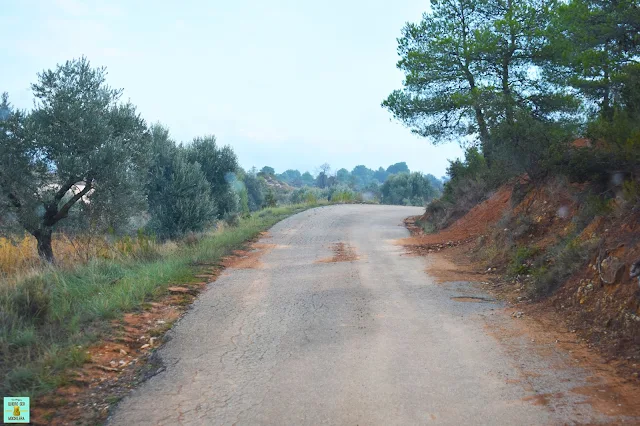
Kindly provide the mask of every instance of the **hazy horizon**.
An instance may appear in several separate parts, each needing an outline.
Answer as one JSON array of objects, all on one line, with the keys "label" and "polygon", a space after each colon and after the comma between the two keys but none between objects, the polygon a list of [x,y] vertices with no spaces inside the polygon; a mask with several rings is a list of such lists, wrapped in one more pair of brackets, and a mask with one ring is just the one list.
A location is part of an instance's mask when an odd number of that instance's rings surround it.
[{"label": "hazy horizon", "polygon": [[418,21],[429,3],[411,0],[401,2],[357,1],[346,4],[333,0],[320,4],[302,4],[292,1],[242,1],[212,5],[205,2],[149,2],[55,0],[51,2],[28,0],[4,5],[0,33],[4,42],[3,62],[13,64],[1,72],[0,91],[8,91],[13,104],[20,108],[28,108],[33,104],[29,84],[35,82],[37,73],[70,59],[84,55],[96,66],[107,66],[109,85],[124,89],[123,99],[132,101],[149,124],[159,122],[168,127],[175,141],[187,142],[197,135],[214,134],[221,145],[232,145],[243,168],[270,166],[280,172],[291,168],[314,173],[321,163],[329,163],[334,171],[344,167],[349,170],[361,164],[374,169],[405,161],[411,170],[443,176],[449,160],[462,156],[462,150],[456,143],[435,147],[427,140],[414,135],[379,105],[392,90],[401,87],[403,75],[396,67],[396,40],[405,21]]}]

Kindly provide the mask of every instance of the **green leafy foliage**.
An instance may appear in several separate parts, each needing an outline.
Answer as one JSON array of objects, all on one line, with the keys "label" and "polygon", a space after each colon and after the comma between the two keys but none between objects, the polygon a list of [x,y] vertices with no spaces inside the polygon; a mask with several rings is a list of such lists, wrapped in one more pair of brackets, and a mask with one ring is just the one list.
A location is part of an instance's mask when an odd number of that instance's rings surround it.
[{"label": "green leafy foliage", "polygon": [[458,159],[451,161],[447,170],[448,180],[444,183],[441,197],[429,203],[426,208],[429,218],[429,227],[436,230],[444,228],[463,215],[479,202],[485,198],[487,194],[501,182],[502,176],[494,178],[485,158],[476,147],[466,149],[464,160]]},{"label": "green leafy foliage", "polygon": [[265,203],[266,185],[264,179],[258,176],[254,173],[249,172],[244,178],[244,184],[247,192],[248,202],[248,207],[250,212],[256,211],[262,208]]},{"label": "green leafy foliage", "polygon": [[148,226],[150,230],[161,238],[173,238],[183,235],[188,232],[197,232],[202,230],[208,225],[212,223],[216,216],[216,206],[211,194],[211,186],[198,162],[190,163],[188,154],[183,147],[178,147],[169,137],[168,130],[159,125],[154,125],[151,129],[153,143],[152,148],[153,159],[149,173],[151,177],[147,189],[150,220]]},{"label": "green leafy foliage", "polygon": [[202,170],[210,187],[209,191],[215,204],[218,218],[222,218],[227,213],[233,213],[239,211],[239,199],[237,194],[230,185],[235,178],[234,174],[238,168],[237,158],[231,147],[227,146],[220,148],[217,145],[215,136],[210,135],[203,137],[198,137],[194,138],[193,142],[185,147],[188,161],[192,163],[198,163]]},{"label": "green leafy foliage", "polygon": [[144,204],[143,187],[147,179],[146,173],[150,139],[145,123],[131,104],[118,102],[122,92],[105,85],[106,71],[102,68],[93,68],[85,57],[43,72],[38,75],[38,82],[31,86],[37,100],[33,112],[13,111],[5,94],[1,107],[3,119],[0,123],[0,186],[2,198],[0,205],[7,218],[13,217],[17,223],[37,239],[39,252],[43,258],[53,262],[51,236],[59,223],[77,211],[80,204],[87,204],[89,195],[94,205],[113,206],[113,208],[93,209],[105,228],[120,225],[133,212],[141,209]]},{"label": "green leafy foliage", "polygon": [[319,202],[328,200],[329,192],[326,188],[323,190],[319,188],[306,186],[295,190],[291,193],[290,199],[293,204],[309,203],[314,204]]},{"label": "green leafy foliage", "polygon": [[451,140],[456,137],[471,135],[478,138],[486,155],[492,154],[491,128],[502,122],[513,123],[516,110],[534,111],[538,117],[547,117],[567,108],[562,101],[565,97],[552,85],[544,84],[536,73],[530,73],[531,66],[539,55],[549,18],[549,10],[545,2],[535,0],[515,1],[473,0],[432,1],[431,12],[425,13],[419,24],[409,23],[403,28],[402,37],[398,39],[398,53],[401,58],[397,65],[405,74],[404,89],[392,92],[382,105],[418,135],[431,138],[434,142]]},{"label": "green leafy foliage", "polygon": [[[640,173],[640,67],[637,62],[640,43],[640,10],[634,1],[604,2],[593,0],[572,0],[564,2],[481,0],[432,1],[430,12],[424,14],[421,22],[406,24],[398,41],[399,67],[405,74],[403,88],[390,94],[382,105],[414,132],[435,142],[465,137],[460,144],[473,146],[465,152],[465,159],[451,162],[441,198],[431,203],[427,209],[431,227],[441,229],[460,217],[502,184],[517,176],[539,181],[552,174],[568,176],[571,181],[592,182],[603,202],[614,195],[612,187],[617,186],[616,191],[626,193],[637,185]],[[571,143],[578,137],[587,137],[587,148],[577,148]],[[633,195],[624,197],[634,203],[637,198]]]},{"label": "green leafy foliage", "polygon": [[292,186],[299,187],[303,185],[302,174],[297,170],[289,169],[284,172],[276,175],[278,179]]},{"label": "green leafy foliage", "polygon": [[624,81],[627,67],[633,64],[637,65],[637,56],[640,50],[639,36],[640,32],[640,10],[636,1],[628,0],[609,2],[594,0],[573,0],[565,3],[561,2],[555,8],[547,36],[549,40],[545,50],[547,60],[545,67],[549,79],[557,84],[568,86],[576,90],[593,104],[587,106],[594,107],[604,118],[611,119],[613,115],[615,100],[624,89]]},{"label": "green leafy foliage", "polygon": [[406,163],[407,162],[400,162],[389,166],[386,170],[386,175],[404,173],[409,173],[410,171]]},{"label": "green leafy foliage", "polygon": [[508,266],[507,273],[511,276],[515,277],[529,274],[533,265],[534,257],[538,254],[538,250],[534,248],[523,246],[516,249]]},{"label": "green leafy foliage", "polygon": [[382,202],[386,204],[407,205],[422,206],[439,194],[436,189],[432,187],[429,181],[425,176],[418,172],[412,173],[401,173],[389,176],[381,188]]},{"label": "green leafy foliage", "polygon": [[179,151],[172,160],[172,171],[165,189],[160,195],[162,201],[153,212],[152,220],[150,226],[163,238],[179,236],[191,231],[202,231],[215,220],[215,205],[210,194],[210,185],[198,163],[188,162],[185,152]]},{"label": "green leafy foliage", "polygon": [[268,207],[275,207],[277,204],[277,200],[274,191],[270,189],[271,190],[268,190],[265,196],[265,206]]},{"label": "green leafy foliage", "polygon": [[265,166],[260,170],[260,174],[265,175],[271,176],[275,175],[275,169],[269,166]]},{"label": "green leafy foliage", "polygon": [[354,202],[363,200],[361,194],[355,191],[346,185],[336,185],[329,188],[328,199],[329,201],[335,203],[347,203]]},{"label": "green leafy foliage", "polygon": [[315,180],[313,176],[307,171],[308,172],[304,172],[301,176],[301,178],[303,185],[311,186],[313,185]]}]

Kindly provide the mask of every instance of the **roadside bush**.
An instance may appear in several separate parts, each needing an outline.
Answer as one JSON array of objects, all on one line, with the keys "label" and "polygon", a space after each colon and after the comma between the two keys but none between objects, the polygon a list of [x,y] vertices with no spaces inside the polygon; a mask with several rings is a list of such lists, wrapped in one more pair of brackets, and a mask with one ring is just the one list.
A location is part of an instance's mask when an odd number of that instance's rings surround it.
[{"label": "roadside bush", "polygon": [[190,231],[199,232],[212,223],[215,218],[215,205],[210,195],[209,185],[198,163],[189,163],[179,154],[175,159],[173,171],[165,189],[162,193],[162,202],[152,212],[152,218],[149,225],[156,234],[162,238],[176,237]]},{"label": "roadside bush", "polygon": [[420,225],[424,233],[427,234],[434,233],[436,230],[435,226],[430,222],[420,222]]},{"label": "roadside bush", "polygon": [[48,315],[52,303],[51,298],[50,285],[43,276],[34,276],[26,278],[17,284],[13,290],[7,296],[11,299],[6,302],[0,302],[4,306],[12,310],[14,314],[28,321],[32,321],[35,323],[40,323],[44,322]]},{"label": "roadside bush", "polygon": [[[151,178],[147,186],[147,190],[150,219],[146,227],[153,233],[162,239],[178,237],[190,231],[199,232],[216,219],[216,203],[212,198],[211,185],[200,164],[189,160],[189,156],[194,156],[199,149],[206,150],[210,146],[204,143],[197,146],[188,151],[181,147],[177,147],[169,137],[168,131],[159,125],[154,125],[152,129],[152,162],[149,172]],[[216,142],[212,142],[213,150]]]},{"label": "roadside bush", "polygon": [[265,207],[270,207],[268,208],[276,207],[277,205],[277,201],[275,193],[272,189],[269,189],[265,197]]},{"label": "roadside bush", "polygon": [[382,185],[380,189],[382,197],[382,204],[403,205],[424,206],[428,202],[438,195],[438,191],[432,186],[428,178],[417,171],[412,173],[401,173],[389,176]]},{"label": "roadside bush", "polygon": [[519,214],[515,219],[511,226],[512,228],[510,236],[514,241],[532,232],[534,228],[534,221],[532,217],[528,215],[524,214]]},{"label": "roadside bush", "polygon": [[301,188],[294,190],[291,194],[289,198],[289,202],[293,204],[305,203],[308,204],[314,204],[320,201],[328,200],[328,196],[329,194],[327,189],[322,189],[314,187],[305,186]]},{"label": "roadside bush", "polygon": [[9,389],[20,390],[24,392],[37,386],[38,380],[37,372],[32,369],[24,367],[18,367],[11,370],[4,378],[6,382],[3,386]]},{"label": "roadside bush", "polygon": [[341,203],[346,203],[358,201],[362,201],[362,196],[358,193],[350,188],[346,185],[335,185],[329,188],[328,200],[332,202]]},{"label": "roadside bush", "polygon": [[612,212],[613,208],[611,204],[611,198],[590,192],[587,192],[586,195],[583,195],[577,215],[574,217],[573,222],[575,226],[575,232],[580,232],[593,220],[598,216],[606,216]]},{"label": "roadside bush", "polygon": [[492,162],[489,175],[492,179],[491,185],[499,185],[511,178],[526,173],[532,180],[536,181],[545,177],[568,149],[571,139],[577,127],[572,123],[565,121],[548,121],[533,116],[527,111],[519,111],[516,115],[514,122],[510,123],[506,121],[496,125],[491,134],[491,156]]},{"label": "roadside bush", "polygon": [[581,182],[591,181],[597,183],[606,184],[614,174],[622,175],[627,180],[637,179],[640,175],[640,96],[640,64],[626,66],[627,73],[620,74],[617,78],[621,79],[622,87],[619,101],[612,106],[611,114],[601,114],[589,122],[585,136],[592,141],[593,146],[568,150],[562,158],[555,165],[554,172],[566,174],[574,181]]},{"label": "roadside bush", "polygon": [[447,170],[447,175],[449,179],[444,185],[442,200],[447,203],[455,203],[459,196],[459,192],[464,191],[465,184],[468,182],[476,182],[480,184],[475,187],[488,188],[487,180],[488,170],[488,165],[484,157],[477,147],[470,147],[465,152],[465,158],[462,160],[458,159],[451,161]]},{"label": "roadside bush", "polygon": [[623,196],[626,201],[631,203],[636,204],[640,203],[640,182],[633,180],[628,180],[623,183]]},{"label": "roadside bush", "polygon": [[247,173],[244,178],[244,183],[247,193],[247,203],[249,211],[253,212],[261,209],[264,204],[266,190],[266,184],[263,178],[251,173]]},{"label": "roadside bush", "polygon": [[458,159],[450,162],[447,172],[449,180],[444,183],[444,188],[441,197],[432,201],[426,206],[426,211],[429,221],[435,230],[443,229],[465,214],[472,208],[486,197],[492,187],[489,183],[489,169],[484,157],[477,147],[467,148],[464,160]]},{"label": "roadside bush", "polygon": [[238,163],[237,158],[233,150],[229,146],[219,147],[215,136],[211,135],[194,138],[192,142],[183,148],[186,153],[188,162],[192,164],[199,164],[206,181],[208,182],[208,197],[214,204],[213,211],[217,218],[222,218],[225,213],[238,211],[240,206],[238,196],[231,188],[231,184],[235,178],[235,173],[238,168]]},{"label": "roadside bush", "polygon": [[507,274],[512,277],[521,276],[529,274],[533,265],[534,258],[538,253],[537,249],[524,246],[519,246],[513,255],[507,269]]},{"label": "roadside bush", "polygon": [[235,227],[239,225],[240,223],[240,216],[238,213],[226,212],[223,219],[227,225],[231,227]]},{"label": "roadside bush", "polygon": [[597,245],[597,241],[589,241],[582,243],[575,238],[560,243],[553,248],[547,251],[545,255],[538,258],[535,265],[531,270],[532,279],[527,285],[527,291],[530,296],[536,297],[540,297],[548,295],[556,289],[572,275],[584,266],[588,260],[592,251]]},{"label": "roadside bush", "polygon": [[154,237],[147,235],[141,230],[139,230],[136,237],[126,236],[116,241],[114,247],[117,251],[119,255],[142,261],[150,261],[158,259],[160,256],[159,248]]},{"label": "roadside bush", "polygon": [[445,185],[445,193],[441,198],[431,201],[426,207],[426,211],[429,222],[433,225],[434,229],[437,230],[445,228],[464,215],[476,205],[488,197],[489,193],[486,182],[481,179],[467,178],[457,180],[453,183],[447,182]]},{"label": "roadside bush", "polygon": [[203,236],[199,233],[192,232],[188,232],[182,239],[181,242],[185,244],[187,246],[192,247],[196,246]]}]

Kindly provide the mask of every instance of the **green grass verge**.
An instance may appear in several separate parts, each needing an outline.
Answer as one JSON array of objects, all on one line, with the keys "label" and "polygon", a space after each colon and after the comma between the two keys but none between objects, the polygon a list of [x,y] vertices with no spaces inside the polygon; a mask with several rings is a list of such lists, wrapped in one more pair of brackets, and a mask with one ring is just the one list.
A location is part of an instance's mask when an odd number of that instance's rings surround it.
[{"label": "green grass verge", "polygon": [[199,269],[198,264],[216,262],[286,217],[312,207],[312,205],[296,205],[265,209],[240,220],[238,225],[201,239],[194,244],[181,246],[167,255],[148,261],[129,259],[121,261],[97,260],[71,270],[52,268],[10,284],[0,282],[0,395],[39,396],[68,381],[66,372],[69,368],[79,366],[87,361],[85,346],[97,341],[103,332],[108,329],[109,321],[137,308],[145,302],[161,296],[170,284],[191,281]]}]

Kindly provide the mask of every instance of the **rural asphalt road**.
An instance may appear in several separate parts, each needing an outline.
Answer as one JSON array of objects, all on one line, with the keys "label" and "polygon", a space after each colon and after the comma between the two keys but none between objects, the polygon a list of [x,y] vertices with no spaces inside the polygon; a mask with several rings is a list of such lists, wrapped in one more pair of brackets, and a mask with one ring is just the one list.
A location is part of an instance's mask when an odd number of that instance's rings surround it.
[{"label": "rural asphalt road", "polygon": [[[169,332],[170,339],[158,352],[167,369],[148,380],[120,403],[107,424],[114,425],[221,425],[225,424],[314,425],[411,425],[415,424],[506,425],[594,423],[613,420],[594,411],[580,395],[569,390],[587,382],[587,374],[569,362],[566,354],[552,350],[543,357],[516,336],[507,347],[490,335],[491,324],[506,327],[516,321],[501,312],[499,302],[465,303],[451,299],[456,296],[483,295],[469,282],[438,284],[424,271],[428,259],[408,255],[393,241],[409,235],[402,225],[403,218],[423,212],[421,208],[363,205],[343,205],[311,209],[278,223],[261,242],[265,250],[259,259],[227,270],[202,293],[189,312]],[[335,243],[343,243],[357,258],[333,263]],[[540,394],[564,396],[549,401],[537,398]]]}]

